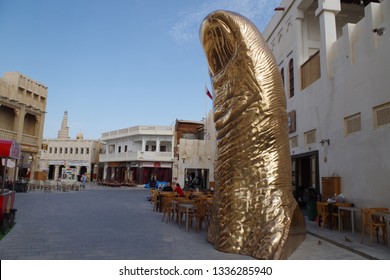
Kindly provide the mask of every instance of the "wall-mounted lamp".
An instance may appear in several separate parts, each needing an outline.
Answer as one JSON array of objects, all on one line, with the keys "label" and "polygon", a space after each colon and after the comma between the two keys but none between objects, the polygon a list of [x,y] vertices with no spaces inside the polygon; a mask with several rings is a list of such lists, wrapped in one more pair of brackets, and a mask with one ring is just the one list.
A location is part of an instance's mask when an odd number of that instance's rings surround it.
[{"label": "wall-mounted lamp", "polygon": [[378,36],[382,36],[385,32],[385,28],[383,27],[379,27],[381,28],[375,28],[372,30],[373,32],[378,34]]},{"label": "wall-mounted lamp", "polygon": [[187,158],[183,157],[182,158],[183,163],[185,163],[185,159]]},{"label": "wall-mounted lamp", "polygon": [[328,145],[330,145],[330,139],[323,139],[319,142],[323,147],[325,143]]},{"label": "wall-mounted lamp", "polygon": [[361,7],[362,6],[364,6],[364,1],[362,0],[360,2]]}]

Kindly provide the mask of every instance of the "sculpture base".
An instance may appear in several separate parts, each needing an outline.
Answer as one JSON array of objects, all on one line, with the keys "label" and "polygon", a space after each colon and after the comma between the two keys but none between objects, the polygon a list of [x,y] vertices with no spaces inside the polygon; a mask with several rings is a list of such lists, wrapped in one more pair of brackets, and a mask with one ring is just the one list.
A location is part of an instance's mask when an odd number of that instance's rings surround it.
[{"label": "sculpture base", "polygon": [[[297,205],[293,213],[290,227],[288,235],[279,258],[278,259],[284,260],[289,258],[289,257],[301,244],[306,238],[306,225],[305,218],[302,212]],[[216,241],[213,235],[210,235],[210,231],[206,239],[212,244],[213,244],[215,249],[222,252],[227,253],[234,253],[246,255],[256,258],[253,251],[249,252],[241,251],[242,252],[235,251],[230,248],[230,250],[221,250],[215,243]]]},{"label": "sculpture base", "polygon": [[292,225],[291,223],[289,234],[283,248],[283,252],[281,258],[282,259],[288,259],[288,258],[301,244],[304,240],[305,240],[307,231],[306,230],[306,225],[305,218],[302,212],[299,208],[300,207],[296,207],[292,217]]}]

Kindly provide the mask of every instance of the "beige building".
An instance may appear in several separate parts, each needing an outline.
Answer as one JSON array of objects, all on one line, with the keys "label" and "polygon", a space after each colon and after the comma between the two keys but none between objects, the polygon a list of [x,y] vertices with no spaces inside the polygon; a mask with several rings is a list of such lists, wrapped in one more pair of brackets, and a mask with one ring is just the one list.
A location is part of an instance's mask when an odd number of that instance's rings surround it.
[{"label": "beige building", "polygon": [[214,146],[215,142],[215,131],[213,119],[211,114],[205,119],[207,120],[199,122],[195,121],[177,120],[175,127],[175,153],[173,173],[173,180],[179,183],[182,187],[191,188],[207,189],[214,185],[214,163],[216,147]]},{"label": "beige building", "polygon": [[[27,178],[33,178],[37,176],[38,162],[38,153],[41,146],[46,109],[47,102],[48,88],[44,85],[18,72],[7,72],[0,79],[0,139],[14,140],[20,143],[21,151],[21,158],[19,162],[19,166],[16,170],[18,179]],[[13,174],[15,168],[11,168],[9,172]]]},{"label": "beige building", "polygon": [[272,49],[284,81],[290,124],[290,142],[293,172],[293,183],[297,199],[304,205],[307,201],[308,190],[313,188],[328,196],[334,193],[327,189],[332,181],[336,193],[342,192],[347,200],[359,207],[390,207],[390,148],[390,101],[389,82],[390,60],[390,0],[384,0],[317,0],[285,0],[280,3],[279,7],[263,33],[265,38]]},{"label": "beige building", "polygon": [[170,126],[135,126],[103,133],[101,138],[104,143],[100,157],[99,179],[123,183],[127,181],[134,182],[139,185],[147,183],[153,180],[167,182],[172,180],[173,147],[174,135],[174,128]]},{"label": "beige building", "polygon": [[93,180],[97,177],[99,155],[100,151],[100,140],[85,140],[81,131],[77,134],[76,139],[71,139],[69,136],[68,117],[68,112],[65,112],[61,126],[61,128],[58,132],[58,137],[55,139],[43,139],[43,146],[46,148],[41,150],[40,157],[40,170],[47,174],[46,178],[55,180],[59,179],[70,180],[76,180],[78,175],[82,174],[86,174],[88,179]]}]

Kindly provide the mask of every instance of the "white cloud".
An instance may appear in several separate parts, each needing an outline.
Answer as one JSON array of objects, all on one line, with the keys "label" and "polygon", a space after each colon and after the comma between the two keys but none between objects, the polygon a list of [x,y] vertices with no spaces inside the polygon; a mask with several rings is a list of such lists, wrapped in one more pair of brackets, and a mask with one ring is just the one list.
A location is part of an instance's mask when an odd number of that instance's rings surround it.
[{"label": "white cloud", "polygon": [[282,0],[216,0],[211,2],[206,2],[196,10],[183,12],[178,16],[178,20],[171,28],[170,33],[174,40],[179,43],[184,43],[193,42],[199,40],[199,34],[198,34],[200,25],[204,18],[210,13],[216,10],[222,9],[236,12],[248,18],[262,31],[274,13],[274,9]]}]

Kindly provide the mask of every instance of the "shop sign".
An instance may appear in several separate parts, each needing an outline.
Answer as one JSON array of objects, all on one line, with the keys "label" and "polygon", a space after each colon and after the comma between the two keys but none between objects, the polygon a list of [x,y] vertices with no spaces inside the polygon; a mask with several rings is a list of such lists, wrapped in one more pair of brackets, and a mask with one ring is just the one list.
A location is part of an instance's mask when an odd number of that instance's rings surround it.
[{"label": "shop sign", "polygon": [[63,160],[52,160],[47,162],[49,163],[47,164],[52,165],[65,165],[65,161]]},{"label": "shop sign", "polygon": [[162,162],[143,162],[142,165],[143,167],[147,167],[162,168],[172,168],[172,163],[166,162],[168,163]]},{"label": "shop sign", "polygon": [[89,162],[88,161],[76,160],[68,160],[67,163],[68,166],[89,166]]},{"label": "shop sign", "polygon": [[27,152],[38,153],[38,147],[25,145],[21,144],[20,143],[20,147],[22,151]]},{"label": "shop sign", "polygon": [[65,180],[71,180],[73,181],[77,179],[76,172],[77,174],[77,170],[76,168],[72,168],[66,167],[68,168],[63,168],[62,171],[62,179]]},{"label": "shop sign", "polygon": [[144,167],[154,167],[154,163],[152,162],[143,162],[142,165]]}]

